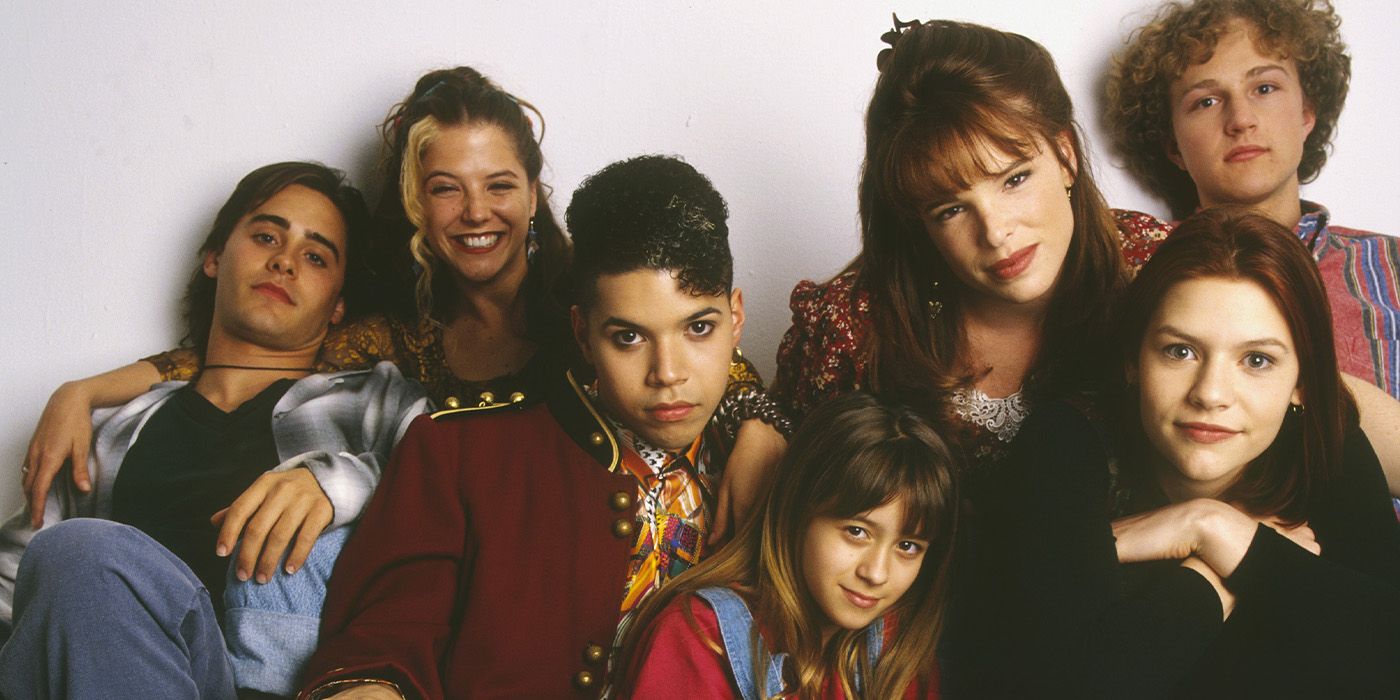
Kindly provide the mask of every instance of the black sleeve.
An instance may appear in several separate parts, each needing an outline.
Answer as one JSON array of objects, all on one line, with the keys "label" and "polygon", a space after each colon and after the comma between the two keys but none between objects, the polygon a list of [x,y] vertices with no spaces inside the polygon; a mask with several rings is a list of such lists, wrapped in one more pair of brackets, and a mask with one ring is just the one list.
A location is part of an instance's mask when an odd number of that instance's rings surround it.
[{"label": "black sleeve", "polygon": [[1364,435],[1357,431],[1348,436],[1341,479],[1319,496],[1310,521],[1323,552],[1317,557],[1266,526],[1261,525],[1244,559],[1225,583],[1241,601],[1235,613],[1282,642],[1281,646],[1327,677],[1327,687],[1335,689],[1338,697],[1381,697],[1400,692],[1400,544],[1400,532],[1379,463]]},{"label": "black sleeve", "polygon": [[1171,690],[1211,642],[1222,625],[1222,608],[1213,587],[1200,574],[1173,564],[1136,570],[1131,586],[1118,562],[1109,509],[1110,474],[1107,452],[1099,432],[1079,410],[1067,404],[1052,404],[1038,409],[1018,437],[1007,473],[1005,522],[990,529],[1004,534],[987,544],[1002,547],[1010,558],[1011,608],[1024,620],[1013,628],[1013,660],[1027,660],[1027,696],[1158,698]]},{"label": "black sleeve", "polygon": [[1339,480],[1318,496],[1309,521],[1321,544],[1323,557],[1359,572],[1368,574],[1400,589],[1400,527],[1379,460],[1363,432],[1358,428],[1348,433],[1344,447],[1342,467]]}]

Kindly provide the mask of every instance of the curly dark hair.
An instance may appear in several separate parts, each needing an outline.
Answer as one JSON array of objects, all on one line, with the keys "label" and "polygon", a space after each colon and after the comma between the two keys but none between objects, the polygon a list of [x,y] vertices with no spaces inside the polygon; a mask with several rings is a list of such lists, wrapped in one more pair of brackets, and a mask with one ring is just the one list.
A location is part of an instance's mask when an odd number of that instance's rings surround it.
[{"label": "curly dark hair", "polygon": [[369,253],[367,249],[369,214],[361,193],[349,184],[343,172],[312,162],[281,162],[260,167],[244,176],[216,215],[210,231],[199,250],[200,265],[196,267],[187,286],[184,303],[186,332],[183,342],[194,348],[202,361],[206,351],[214,313],[216,281],[204,273],[202,262],[207,253],[221,253],[234,229],[240,220],[289,186],[300,185],[324,195],[340,212],[346,226],[346,273],[341,295],[345,302],[347,320],[364,313],[373,295],[370,286]]},{"label": "curly dark hair", "polygon": [[733,261],[728,242],[727,205],[708,179],[689,164],[675,157],[648,155],[613,163],[587,178],[575,192],[565,215],[574,245],[574,272],[578,304],[586,308],[595,300],[597,277],[607,274],[618,274],[639,269],[670,270],[677,275],[682,290],[698,295],[715,295],[730,292],[733,278]]},{"label": "curly dark hair", "polygon": [[1252,24],[1259,50],[1295,60],[1304,96],[1315,113],[1316,124],[1306,139],[1297,172],[1300,182],[1311,182],[1321,171],[1350,85],[1350,59],[1339,33],[1340,20],[1330,0],[1196,0],[1190,3],[1172,2],[1163,7],[1151,22],[1135,31],[1113,61],[1107,85],[1106,121],[1116,148],[1133,174],[1166,201],[1176,217],[1184,217],[1200,205],[1192,178],[1168,159],[1167,148],[1174,140],[1168,92],[1171,84],[1190,66],[1210,60],[1218,41],[1232,19],[1242,19]]}]

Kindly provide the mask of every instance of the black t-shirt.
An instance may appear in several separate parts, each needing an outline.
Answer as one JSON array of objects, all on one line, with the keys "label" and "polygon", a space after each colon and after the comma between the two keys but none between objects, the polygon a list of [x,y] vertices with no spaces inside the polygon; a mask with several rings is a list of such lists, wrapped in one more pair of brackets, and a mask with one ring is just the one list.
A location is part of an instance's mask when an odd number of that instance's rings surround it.
[{"label": "black t-shirt", "polygon": [[271,429],[273,408],[294,381],[287,379],[277,381],[231,412],[224,412],[195,391],[193,383],[177,391],[147,421],[134,445],[126,454],[114,485],[112,519],[138,528],[169,549],[190,567],[209,591],[216,610],[222,612],[222,596],[229,559],[217,557],[215,550],[218,529],[209,521],[212,514],[227,507],[261,475],[280,462]]}]

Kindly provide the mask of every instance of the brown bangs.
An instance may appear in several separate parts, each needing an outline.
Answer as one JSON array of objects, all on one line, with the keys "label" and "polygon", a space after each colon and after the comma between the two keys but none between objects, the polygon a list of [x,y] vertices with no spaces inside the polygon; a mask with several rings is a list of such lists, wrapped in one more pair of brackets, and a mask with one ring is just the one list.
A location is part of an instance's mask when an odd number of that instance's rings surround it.
[{"label": "brown bangs", "polygon": [[997,172],[992,159],[1001,153],[1020,159],[1030,159],[1039,153],[1035,135],[1039,133],[1039,126],[1033,118],[1023,114],[1011,103],[1004,103],[997,108],[968,101],[960,106],[943,105],[940,110],[909,121],[891,140],[891,151],[886,176],[891,199],[908,213],[917,216],[926,204],[946,199]]},{"label": "brown bangs", "polygon": [[827,477],[840,482],[820,490],[834,494],[832,499],[816,508],[815,512],[831,517],[848,518],[876,509],[903,495],[905,500],[901,534],[907,534],[931,541],[951,535],[952,524],[946,516],[953,512],[952,489],[946,478],[947,470],[939,467],[949,462],[949,455],[938,453],[919,441],[905,436],[895,440],[874,445],[854,455],[843,468],[833,470]]}]

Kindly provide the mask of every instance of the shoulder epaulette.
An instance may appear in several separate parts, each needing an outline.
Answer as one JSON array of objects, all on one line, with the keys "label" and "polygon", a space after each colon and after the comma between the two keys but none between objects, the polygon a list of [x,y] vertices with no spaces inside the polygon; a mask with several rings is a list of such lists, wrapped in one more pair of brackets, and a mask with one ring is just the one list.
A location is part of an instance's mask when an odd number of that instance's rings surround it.
[{"label": "shoulder epaulette", "polygon": [[508,401],[497,401],[493,392],[485,391],[478,396],[479,401],[475,406],[464,405],[458,397],[449,395],[444,402],[445,408],[431,414],[431,418],[436,421],[445,417],[463,415],[495,410],[508,407],[522,405],[527,397],[521,392],[514,392],[508,397]]}]

